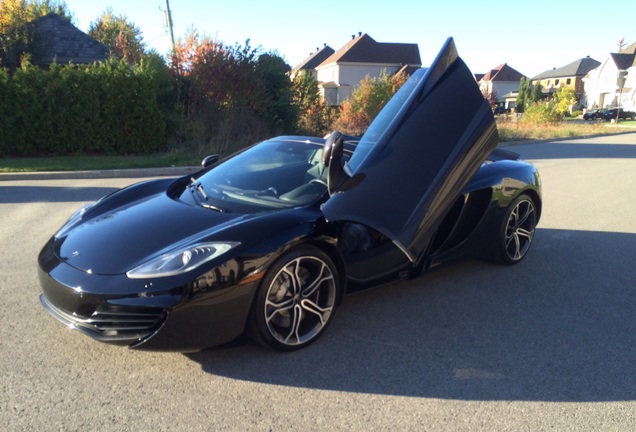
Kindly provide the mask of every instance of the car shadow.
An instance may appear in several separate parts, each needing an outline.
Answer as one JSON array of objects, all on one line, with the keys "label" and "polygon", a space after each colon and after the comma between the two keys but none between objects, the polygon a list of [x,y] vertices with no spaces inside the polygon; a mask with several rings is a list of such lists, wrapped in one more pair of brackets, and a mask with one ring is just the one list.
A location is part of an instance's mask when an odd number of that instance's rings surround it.
[{"label": "car shadow", "polygon": [[0,186],[0,203],[7,204],[18,204],[40,202],[73,202],[94,201],[108,194],[118,190],[118,188],[102,187],[71,187],[49,186]]},{"label": "car shadow", "polygon": [[416,279],[397,283],[345,297],[333,324],[321,339],[306,349],[291,353],[274,352],[243,339],[230,345],[186,355],[209,373],[234,379],[278,385],[338,391],[463,400],[586,401],[636,401],[636,297],[634,293],[633,252],[636,248],[636,234],[539,229],[533,249],[523,263],[508,268],[474,260],[450,264]]}]

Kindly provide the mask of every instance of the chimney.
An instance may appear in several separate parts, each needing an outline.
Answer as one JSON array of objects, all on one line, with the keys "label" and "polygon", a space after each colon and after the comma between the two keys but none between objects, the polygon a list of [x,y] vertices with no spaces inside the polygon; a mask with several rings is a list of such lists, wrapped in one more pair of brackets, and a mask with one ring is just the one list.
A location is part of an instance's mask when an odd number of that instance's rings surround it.
[{"label": "chimney", "polygon": [[358,35],[359,37],[362,36],[362,32],[358,32]]}]

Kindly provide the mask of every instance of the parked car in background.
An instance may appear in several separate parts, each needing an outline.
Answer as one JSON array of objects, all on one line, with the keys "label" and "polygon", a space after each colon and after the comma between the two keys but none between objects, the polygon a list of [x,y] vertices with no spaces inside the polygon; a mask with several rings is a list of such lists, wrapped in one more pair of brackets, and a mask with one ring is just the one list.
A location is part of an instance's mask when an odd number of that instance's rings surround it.
[{"label": "parked car in background", "polygon": [[583,115],[583,119],[586,120],[591,120],[604,119],[604,110],[602,109],[594,109],[587,112]]},{"label": "parked car in background", "polygon": [[612,108],[614,109],[609,109],[604,112],[604,119],[608,121],[612,120],[617,118],[617,109],[618,111],[618,116],[621,120],[630,119],[636,119],[636,112],[624,110],[623,108]]},{"label": "parked car in background", "polygon": [[507,114],[510,113],[510,109],[508,109],[502,106],[497,106],[493,111],[494,114],[497,115]]}]

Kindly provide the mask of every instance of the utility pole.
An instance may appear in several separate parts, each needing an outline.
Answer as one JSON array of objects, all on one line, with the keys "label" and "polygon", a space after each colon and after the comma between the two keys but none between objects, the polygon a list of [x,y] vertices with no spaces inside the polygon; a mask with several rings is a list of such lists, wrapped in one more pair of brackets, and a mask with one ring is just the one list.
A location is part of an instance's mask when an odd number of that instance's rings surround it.
[{"label": "utility pole", "polygon": [[168,27],[170,35],[172,51],[174,52],[175,50],[175,42],[173,30],[173,24],[170,7],[169,4],[169,0],[165,0],[166,8],[165,15],[166,23]]}]

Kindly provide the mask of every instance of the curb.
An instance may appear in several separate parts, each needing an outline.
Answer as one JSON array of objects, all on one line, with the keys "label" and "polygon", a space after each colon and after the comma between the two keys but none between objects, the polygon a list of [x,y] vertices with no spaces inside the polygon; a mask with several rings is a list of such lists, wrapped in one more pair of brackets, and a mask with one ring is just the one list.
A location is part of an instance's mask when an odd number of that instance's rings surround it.
[{"label": "curb", "polygon": [[40,180],[63,179],[92,179],[125,178],[158,177],[162,176],[177,177],[193,174],[202,168],[193,165],[189,167],[172,167],[133,169],[92,170],[82,171],[66,171],[44,172],[28,172],[6,173],[0,173],[0,181]]}]

